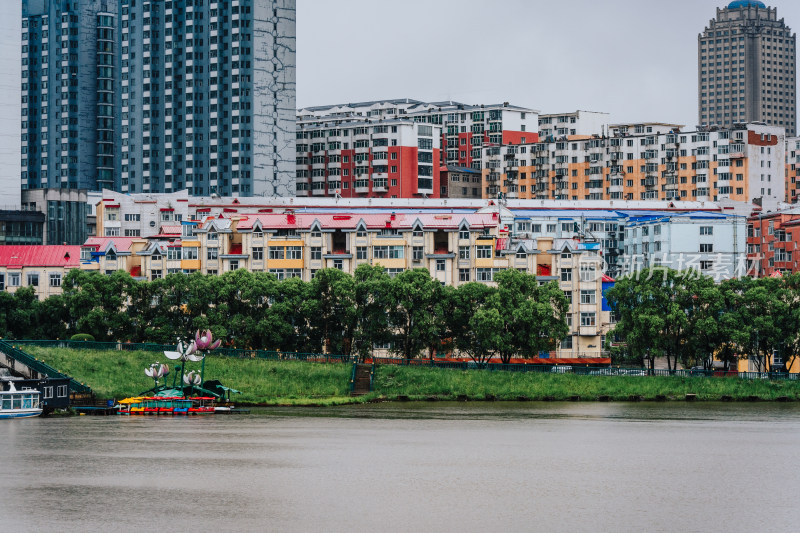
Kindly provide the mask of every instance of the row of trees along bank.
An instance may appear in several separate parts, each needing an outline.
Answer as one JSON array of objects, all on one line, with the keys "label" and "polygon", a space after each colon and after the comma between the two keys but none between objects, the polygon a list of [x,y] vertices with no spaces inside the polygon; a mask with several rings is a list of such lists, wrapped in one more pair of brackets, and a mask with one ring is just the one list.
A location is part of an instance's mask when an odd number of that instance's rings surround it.
[{"label": "row of trees along bank", "polygon": [[[699,276],[696,272],[654,268],[643,270],[635,275],[619,279],[606,296],[618,322],[609,336],[623,342],[624,347],[615,349],[617,357],[627,362],[645,364],[653,368],[655,358],[664,357],[672,370],[680,363],[685,367],[700,366],[710,368],[714,358],[724,363],[726,368],[735,369],[738,360],[751,357],[758,371],[788,371],[800,353],[800,273],[776,278],[749,278],[731,279],[716,285],[711,277]],[[782,365],[775,369],[770,363],[774,352],[784,360]]]},{"label": "row of trees along bank", "polygon": [[370,355],[374,346],[389,346],[392,353],[407,358],[432,355],[436,351],[455,349],[481,363],[494,356],[506,362],[513,357],[531,357],[555,347],[569,331],[566,321],[568,301],[555,282],[540,285],[534,276],[510,269],[495,275],[496,287],[474,282],[454,288],[435,281],[425,269],[406,270],[391,279],[380,266],[360,265],[352,276],[336,269],[321,269],[309,283],[293,277],[282,281],[268,273],[238,270],[220,275],[174,274],[152,281],[137,281],[121,270],[110,275],[74,270],[63,279],[63,293],[38,302],[32,288],[23,288],[12,294],[0,291],[0,336],[15,338],[59,339],[78,333],[91,334],[97,340],[174,343],[177,334],[210,328],[216,337],[230,340],[236,346],[280,351]]}]

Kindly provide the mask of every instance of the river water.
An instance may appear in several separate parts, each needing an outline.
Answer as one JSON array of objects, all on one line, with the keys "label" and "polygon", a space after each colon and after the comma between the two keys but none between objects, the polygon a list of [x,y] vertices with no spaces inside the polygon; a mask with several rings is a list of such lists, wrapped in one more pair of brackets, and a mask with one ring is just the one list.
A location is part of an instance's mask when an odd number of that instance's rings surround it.
[{"label": "river water", "polygon": [[800,406],[792,404],[576,403],[425,403],[421,404],[383,404],[329,408],[275,408],[255,410],[249,415],[182,418],[86,417],[17,420],[0,422],[0,532],[71,531],[136,532],[148,530],[193,531],[516,531],[779,532],[800,530],[799,496]]}]

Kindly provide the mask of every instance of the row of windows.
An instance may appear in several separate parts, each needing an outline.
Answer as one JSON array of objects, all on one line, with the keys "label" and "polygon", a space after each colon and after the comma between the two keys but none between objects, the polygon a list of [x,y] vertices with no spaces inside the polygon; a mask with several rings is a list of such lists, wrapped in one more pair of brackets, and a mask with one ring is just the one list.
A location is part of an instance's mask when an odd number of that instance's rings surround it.
[{"label": "row of windows", "polygon": [[[11,287],[22,287],[22,272],[7,272],[5,273],[0,273],[0,291],[4,290]],[[40,273],[34,273],[30,272],[26,274],[26,286],[34,287],[38,287],[40,283]],[[48,273],[49,287],[61,287],[62,273]]]}]

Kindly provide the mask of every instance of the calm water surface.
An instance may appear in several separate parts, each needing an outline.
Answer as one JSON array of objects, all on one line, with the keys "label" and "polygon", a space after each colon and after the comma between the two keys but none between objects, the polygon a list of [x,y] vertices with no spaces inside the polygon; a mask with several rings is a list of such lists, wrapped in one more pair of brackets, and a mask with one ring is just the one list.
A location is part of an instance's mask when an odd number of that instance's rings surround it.
[{"label": "calm water surface", "polygon": [[800,468],[796,465],[800,441],[800,406],[789,404],[688,404],[426,403],[314,408],[263,409],[249,415],[196,418],[84,417],[6,421],[0,422],[0,531],[278,531],[660,531],[779,532],[800,530]]}]

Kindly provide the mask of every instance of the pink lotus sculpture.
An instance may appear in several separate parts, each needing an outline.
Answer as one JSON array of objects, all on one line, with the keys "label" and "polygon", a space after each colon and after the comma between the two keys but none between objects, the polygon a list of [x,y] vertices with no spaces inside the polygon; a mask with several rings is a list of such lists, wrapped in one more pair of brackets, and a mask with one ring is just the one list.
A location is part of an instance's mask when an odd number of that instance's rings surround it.
[{"label": "pink lotus sculpture", "polygon": [[213,341],[212,331],[206,329],[202,334],[198,329],[195,335],[195,339],[194,344],[197,351],[213,350],[219,347],[221,343],[221,340]]}]

